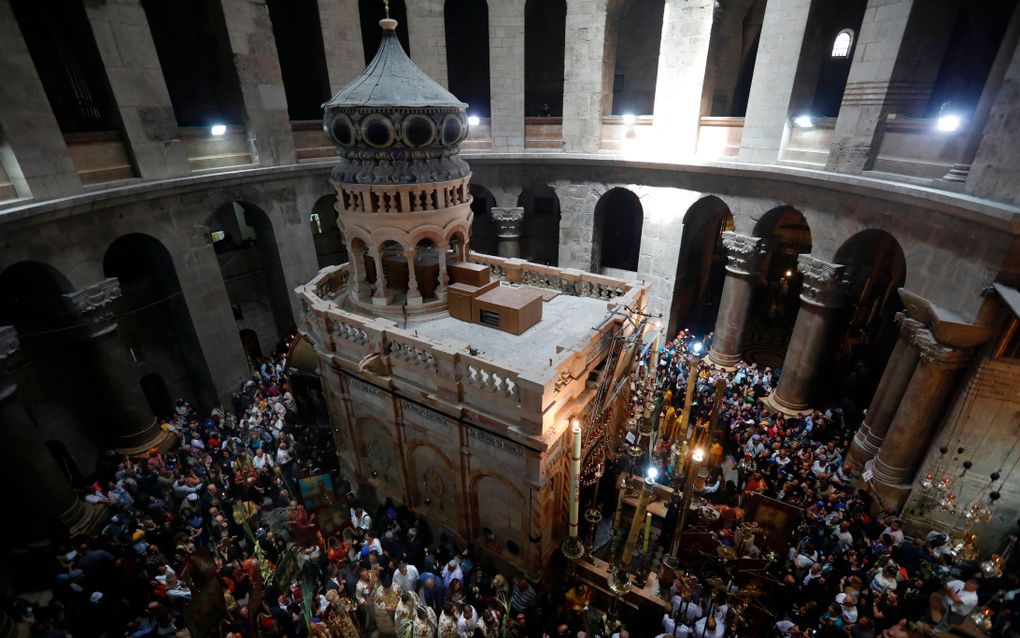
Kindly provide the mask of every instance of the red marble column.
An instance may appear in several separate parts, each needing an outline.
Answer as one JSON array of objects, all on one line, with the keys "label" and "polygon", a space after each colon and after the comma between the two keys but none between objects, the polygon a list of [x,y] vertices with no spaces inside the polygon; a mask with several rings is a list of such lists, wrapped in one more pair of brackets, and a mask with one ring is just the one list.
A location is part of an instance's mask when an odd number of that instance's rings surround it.
[{"label": "red marble column", "polygon": [[798,259],[798,271],[802,274],[801,303],[776,390],[765,401],[774,410],[793,415],[810,410],[812,387],[818,372],[832,319],[832,311],[843,302],[844,286],[842,280],[844,266],[823,261],[808,254],[801,254]]},{"label": "red marble column", "polygon": [[723,236],[723,244],[727,253],[726,274],[710,353],[707,358],[711,363],[726,367],[732,367],[741,360],[741,341],[746,324],[753,291],[753,277],[757,274],[762,256],[762,238],[742,235],[727,231]]},{"label": "red marble column", "polygon": [[887,363],[881,379],[864,419],[852,442],[846,459],[857,468],[861,468],[877,454],[919,360],[919,350],[914,341],[915,333],[924,327],[921,323],[908,317],[903,313],[897,313],[896,320],[900,325],[900,335]]},{"label": "red marble column", "polygon": [[873,475],[872,486],[882,499],[884,506],[899,509],[909,495],[917,471],[927,452],[932,435],[952,397],[961,370],[970,361],[970,350],[945,346],[937,341],[928,329],[920,329],[915,333],[914,342],[920,352],[920,360],[907,386],[877,455],[871,465]]}]

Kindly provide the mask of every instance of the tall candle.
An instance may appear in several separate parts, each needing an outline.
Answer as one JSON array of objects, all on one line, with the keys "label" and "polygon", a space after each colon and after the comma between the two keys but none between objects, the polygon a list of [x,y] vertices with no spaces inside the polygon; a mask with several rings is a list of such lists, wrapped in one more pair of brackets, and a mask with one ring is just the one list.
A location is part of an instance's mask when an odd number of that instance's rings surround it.
[{"label": "tall candle", "polygon": [[578,534],[578,523],[579,493],[580,487],[579,480],[581,461],[581,434],[582,432],[580,424],[575,420],[571,428],[573,439],[571,462],[571,488],[569,498],[569,535],[576,538]]},{"label": "tall candle", "polygon": [[646,518],[646,522],[643,547],[642,553],[646,556],[648,555],[650,543],[650,536],[652,524],[652,513],[647,511]]}]

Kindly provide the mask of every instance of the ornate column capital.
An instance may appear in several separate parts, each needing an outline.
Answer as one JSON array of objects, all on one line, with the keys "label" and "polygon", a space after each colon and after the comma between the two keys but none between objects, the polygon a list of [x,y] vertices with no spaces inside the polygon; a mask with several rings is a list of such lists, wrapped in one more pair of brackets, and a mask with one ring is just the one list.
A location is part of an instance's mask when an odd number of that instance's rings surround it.
[{"label": "ornate column capital", "polygon": [[900,327],[901,336],[909,342],[914,343],[917,332],[925,327],[923,323],[917,320],[911,318],[905,313],[901,311],[895,314],[894,320]]},{"label": "ornate column capital", "polygon": [[107,278],[93,285],[63,295],[65,304],[72,313],[89,319],[91,323],[87,326],[87,338],[102,336],[116,329],[117,325],[113,320],[113,310],[111,306],[122,294],[118,278]]},{"label": "ornate column capital", "polygon": [[0,362],[6,359],[11,355],[19,348],[20,344],[19,338],[15,327],[8,325],[6,326],[0,326]]},{"label": "ornate column capital", "polygon": [[800,254],[798,258],[798,270],[802,276],[801,292],[800,296],[801,300],[807,303],[826,308],[833,308],[842,305],[844,294],[844,284],[842,277],[845,266],[824,261],[809,254]]},{"label": "ornate column capital", "polygon": [[491,216],[497,225],[497,236],[502,239],[512,239],[520,237],[524,211],[524,207],[493,207],[491,210]]},{"label": "ornate column capital", "polygon": [[722,242],[727,254],[727,261],[726,270],[734,274],[745,276],[753,275],[758,273],[761,261],[764,255],[762,238],[737,234],[733,232],[727,231],[722,234]]},{"label": "ornate column capital", "polygon": [[915,332],[912,341],[919,348],[921,361],[945,368],[952,369],[964,367],[970,363],[972,353],[971,349],[947,346],[939,342],[928,328],[922,328]]}]

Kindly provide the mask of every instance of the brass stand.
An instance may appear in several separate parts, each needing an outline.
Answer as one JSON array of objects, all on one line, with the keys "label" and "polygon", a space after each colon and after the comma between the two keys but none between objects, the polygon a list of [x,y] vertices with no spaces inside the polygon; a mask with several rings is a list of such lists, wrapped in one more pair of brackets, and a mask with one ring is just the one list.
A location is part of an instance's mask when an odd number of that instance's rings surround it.
[{"label": "brass stand", "polygon": [[593,506],[585,511],[585,518],[589,525],[587,537],[586,548],[584,554],[586,558],[591,559],[594,549],[594,540],[598,525],[603,518],[600,510]]}]

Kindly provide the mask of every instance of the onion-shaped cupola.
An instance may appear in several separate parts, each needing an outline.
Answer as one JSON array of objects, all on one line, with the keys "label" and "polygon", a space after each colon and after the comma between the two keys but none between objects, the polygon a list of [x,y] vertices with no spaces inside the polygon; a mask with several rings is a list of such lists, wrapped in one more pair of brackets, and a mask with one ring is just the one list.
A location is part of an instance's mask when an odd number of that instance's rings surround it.
[{"label": "onion-shaped cupola", "polygon": [[459,145],[467,135],[468,129],[465,104],[419,69],[408,57],[400,44],[395,31],[397,21],[387,18],[379,22],[384,32],[378,52],[361,74],[324,104],[324,131],[337,148],[341,159],[331,174],[334,181],[352,184],[397,184],[439,182],[466,177],[470,172],[468,165],[458,157]]}]

